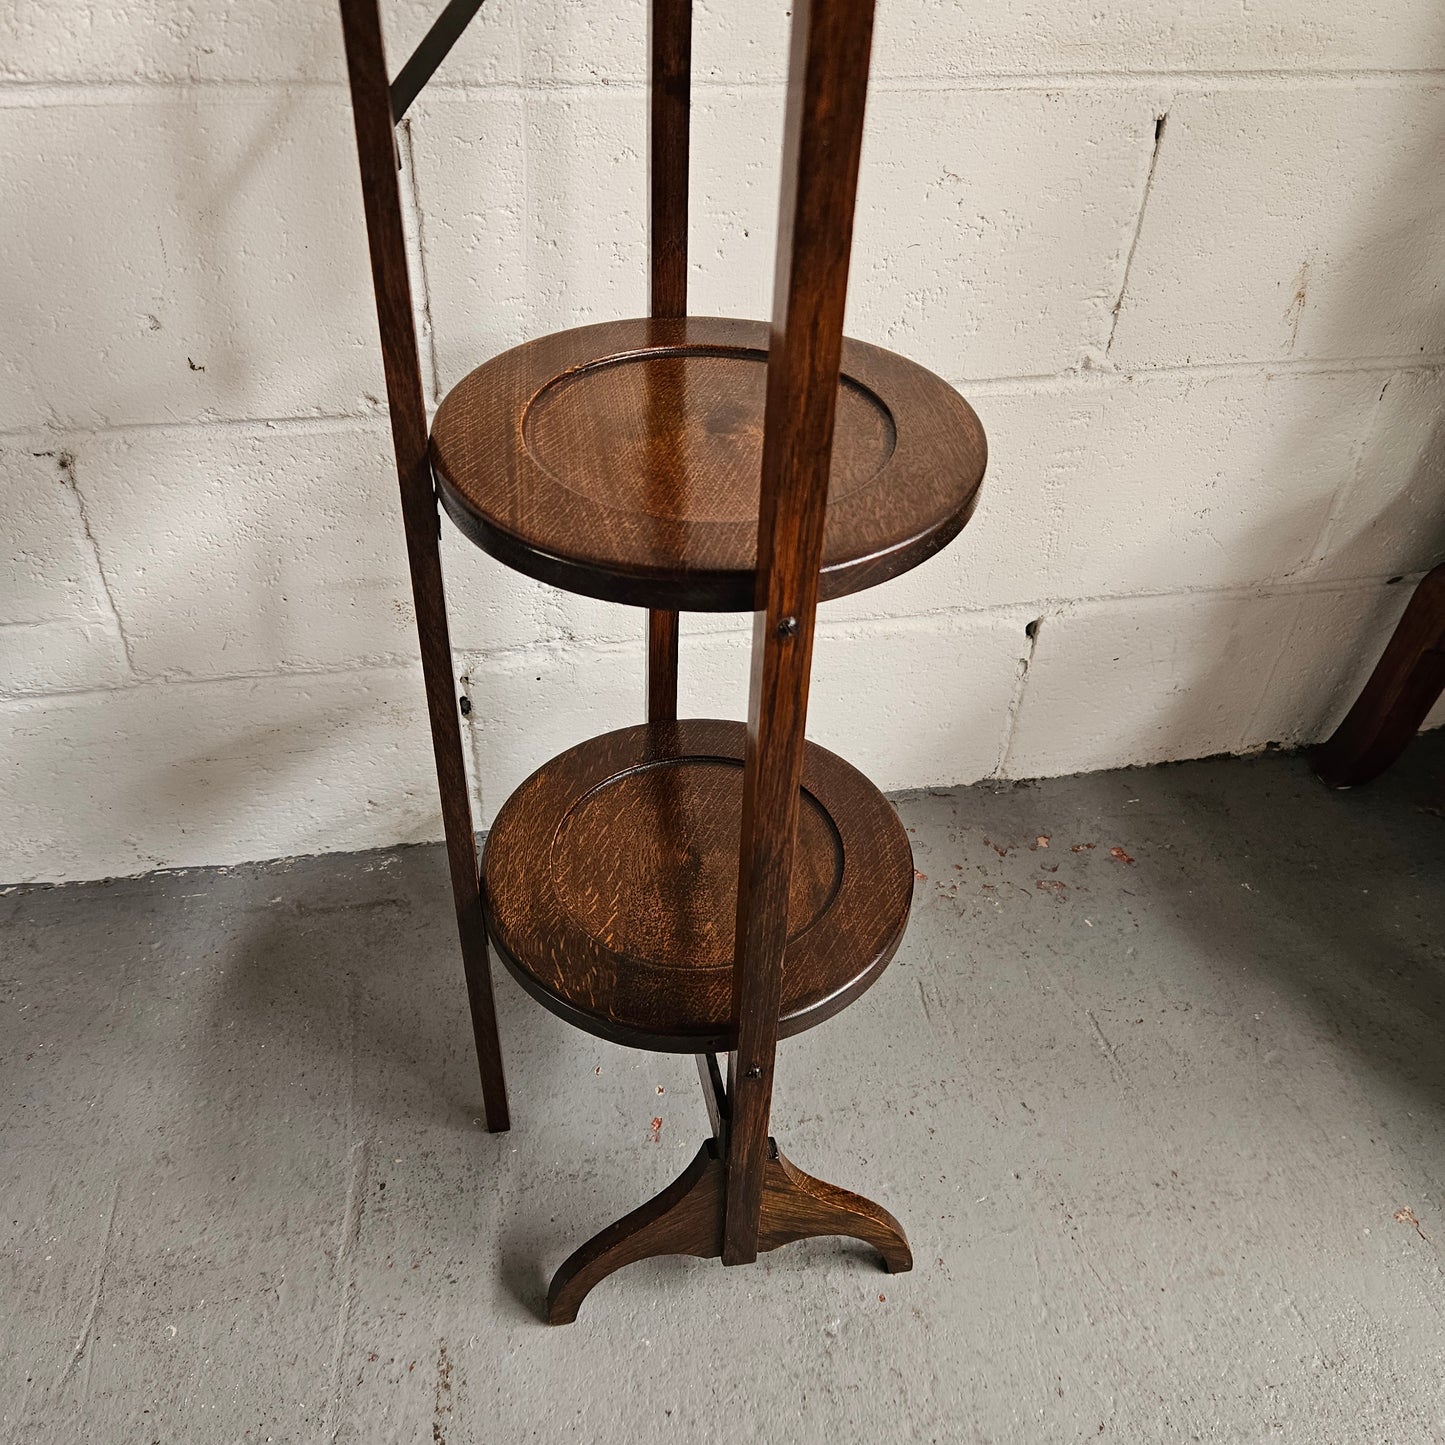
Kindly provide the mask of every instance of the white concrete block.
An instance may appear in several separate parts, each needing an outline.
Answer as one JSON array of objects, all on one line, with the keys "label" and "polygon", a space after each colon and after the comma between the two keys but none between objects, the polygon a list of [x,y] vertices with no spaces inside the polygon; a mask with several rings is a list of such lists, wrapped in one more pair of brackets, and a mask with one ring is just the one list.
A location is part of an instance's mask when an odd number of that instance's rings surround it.
[{"label": "white concrete block", "polygon": [[[146,675],[216,676],[412,661],[418,644],[389,430],[378,420],[251,428],[156,428],[101,435],[81,445],[75,466],[137,667]],[[558,594],[487,559],[444,518],[441,536],[454,646],[490,651],[527,646],[566,631]]]},{"label": "white concrete block", "polygon": [[1334,591],[1312,590],[1299,596],[1296,614],[1286,634],[1278,665],[1271,676],[1262,703],[1254,721],[1250,745],[1278,742],[1294,746],[1319,742],[1329,735],[1355,701],[1379,659],[1413,591],[1415,578],[1388,585],[1365,586]]},{"label": "white concrete block", "polygon": [[528,250],[532,233],[527,217],[531,168],[523,96],[515,90],[469,93],[465,98],[427,93],[412,115],[412,151],[431,306],[433,341],[442,394],[481,362],[534,334],[530,325],[534,299],[529,288]]},{"label": "white concrete block", "polygon": [[1445,351],[1445,312],[1430,301],[1445,263],[1445,178],[1438,165],[1442,90],[1411,82],[1392,85],[1328,84],[1179,95],[1172,103],[1111,355],[1123,368],[1218,361],[1415,355]]},{"label": "white concrete block", "polygon": [[875,32],[876,67],[884,75],[959,76],[982,73],[1026,75],[1055,71],[1138,72],[1372,67],[1413,69],[1440,65],[1445,51],[1437,15],[1424,0],[1377,0],[1360,6],[1334,0],[1323,5],[1301,6],[1294,0],[1260,0],[1243,8],[1197,0],[1165,8],[1142,0],[1111,0],[1096,6],[1077,6],[1058,0],[1043,6],[1020,3],[962,7],[947,0],[881,0]]},{"label": "white concrete block", "polygon": [[118,685],[129,679],[121,638],[105,594],[74,484],[73,455],[68,447],[35,440],[26,445],[15,440],[0,447],[0,512],[5,518],[6,538],[0,576],[0,696]]},{"label": "white concrete block", "polygon": [[0,831],[0,878],[8,882],[72,879],[435,839],[442,831],[419,669],[399,668],[319,677],[153,685],[0,704],[0,790],[6,798],[6,827]]},{"label": "white concrete block", "polygon": [[[519,66],[527,78],[570,85],[644,83],[647,76],[648,0],[625,0],[610,6],[566,4],[566,0],[541,0],[521,13]],[[693,8],[694,75],[700,80],[713,75],[724,50],[731,54],[722,38],[757,22],[766,7],[749,0],[740,5],[714,8],[700,5]],[[770,60],[761,44],[748,48],[748,56],[762,66]],[[770,36],[776,37],[780,26],[764,22]]]},{"label": "white concrete block", "polygon": [[1060,464],[1048,474],[1062,480],[1051,507],[1058,533],[1051,595],[1071,597],[1203,587],[1224,588],[1285,577],[1306,562],[1328,518],[1333,497],[1352,477],[1360,438],[1368,433],[1378,392],[1376,375],[1347,374],[1322,376],[1171,376],[1097,389],[1084,427],[1076,410],[1066,419],[1041,410],[1041,430],[1059,450],[1078,447],[1077,465],[1070,476]]},{"label": "white concrete block", "polygon": [[1445,375],[1439,372],[1405,372],[1389,377],[1358,465],[1355,481],[1341,499],[1320,570],[1321,575],[1344,577],[1381,577],[1430,569],[1445,559]]},{"label": "white concrete block", "polygon": [[1238,751],[1255,745],[1254,720],[1297,614],[1298,602],[1293,596],[1198,594],[1084,604],[1047,615],[1041,624],[1008,751],[1006,773],[1010,777],[1048,776]]},{"label": "white concrete block", "polygon": [[1105,338],[1133,227],[1160,101],[1148,91],[1063,91],[879,94],[872,105],[860,191],[851,287],[851,327],[857,335],[905,352],[948,378],[1045,374],[1073,367]]},{"label": "white concrete block", "polygon": [[[898,619],[863,625],[823,622],[816,637],[808,720],[809,737],[861,768],[883,790],[976,781],[995,769],[1021,657],[1027,652],[1026,614],[996,613],[985,615]],[[701,641],[683,651],[682,694],[709,703],[724,716],[746,717],[750,633]],[[709,661],[703,668],[693,659],[699,652]]]},{"label": "white concrete block", "polygon": [[824,607],[828,616],[880,616],[955,607],[971,609],[1193,587],[1225,588],[1281,578],[1306,563],[1325,527],[1334,497],[1353,477],[1360,439],[1370,431],[1379,386],[1377,373],[1256,377],[1220,374],[1122,379],[1094,376],[1079,386],[986,390],[974,403],[990,440],[990,461],[979,508],[961,536],[936,558],[900,579]]},{"label": "white concrete block", "polygon": [[148,429],[100,435],[80,447],[75,465],[116,603],[138,668],[144,675],[225,675],[342,666],[357,659],[386,660],[415,657],[413,619],[390,442],[384,424],[376,422],[298,428]]},{"label": "white concrete block", "polygon": [[[1021,76],[1092,71],[1120,72],[1354,68],[1432,68],[1445,64],[1445,42],[1429,0],[1381,0],[1353,6],[1340,1],[1305,8],[1290,0],[1260,0],[1243,11],[1200,0],[1165,10],[1144,0],[1118,0],[1088,9],[1063,3],[963,6],[944,0],[883,0],[877,11],[874,45],[874,76],[955,79],[991,75]],[[542,0],[524,10],[521,21],[522,63],[528,75],[568,83],[641,81],[645,74],[646,11],[642,0],[629,0],[610,9]],[[694,60],[697,77],[731,83],[780,79],[786,67],[790,7],[746,0],[738,4],[695,7]],[[481,60],[457,57],[463,69]]]},{"label": "white concrete block", "polygon": [[119,631],[113,621],[53,621],[29,623],[0,624],[0,697],[8,697],[120,686],[129,681],[129,672]]},{"label": "white concrete block", "polygon": [[[905,353],[948,378],[1047,374],[1070,368],[1104,341],[1138,207],[1159,101],[1148,91],[891,92],[883,89],[870,98],[850,282],[849,333]],[[748,89],[709,97],[698,109],[694,304],[699,311],[770,315],[780,168],[781,94]]]},{"label": "white concrete block", "polygon": [[[446,516],[442,516],[441,553],[453,649],[492,653],[587,635],[594,610],[625,616],[631,609],[611,608],[584,598],[574,597],[521,575],[488,556],[462,535]],[[408,647],[413,654],[418,644],[414,629],[408,635]],[[618,631],[615,636],[634,635]]]},{"label": "white concrete block", "polygon": [[193,91],[141,101],[0,108],[0,210],[14,218],[0,311],[0,334],[24,341],[0,349],[0,428],[361,412],[382,387],[351,125],[342,94],[310,90],[244,93]]},{"label": "white concrete block", "polygon": [[689,286],[690,309],[699,314],[733,315],[766,319],[771,318],[780,186],[784,92],[780,86],[754,86],[739,90],[705,90],[694,101]]},{"label": "white concrete block", "polygon": [[[1165,10],[1144,0],[1112,0],[1105,6],[1084,8],[1057,1],[1043,6],[1015,3],[968,7],[941,0],[882,0],[875,21],[873,74],[878,78],[961,79],[983,76],[1022,76],[1099,71],[1115,74],[1132,72],[1340,68],[1427,69],[1445,64],[1445,47],[1435,10],[1424,0],[1351,6],[1342,0],[1307,9],[1289,0],[1262,0],[1243,12],[1200,0]],[[592,12],[545,0],[533,11],[541,44],[527,40],[533,63],[548,66],[548,73],[578,81],[594,76],[641,78],[635,38],[643,32],[641,0],[630,0],[615,25],[604,29]],[[779,78],[785,73],[789,8],[748,0],[741,4],[697,10],[694,45],[698,75],[729,82]],[[548,43],[561,14],[572,15],[571,45]]]},{"label": "white concrete block", "polygon": [[[339,14],[335,6],[286,4],[275,0],[243,5],[187,0],[134,0],[122,5],[45,5],[19,0],[0,11],[0,79],[14,81],[267,81],[292,79],[342,81],[345,73]],[[476,79],[505,79],[518,74],[515,7],[485,5],[451,57],[454,73]],[[434,0],[389,0],[382,8],[390,68],[395,73],[442,6]]]},{"label": "white concrete block", "polygon": [[51,442],[10,440],[0,446],[0,512],[5,520],[3,583],[0,587],[0,624],[96,619],[108,616],[109,610],[73,483],[72,451]]},{"label": "white concrete block", "polygon": [[1303,564],[1326,522],[1334,494],[1350,480],[1359,438],[1367,433],[1377,394],[1374,375],[1271,377],[1173,377],[1102,391],[1096,426],[1081,439],[1086,460],[1059,496],[1058,513],[1060,534],[1055,595],[1087,596],[1118,592],[1227,587],[1284,577]]},{"label": "white concrete block", "polygon": [[[975,93],[924,97],[885,93],[875,96],[870,113],[850,295],[850,331],[913,356],[947,376],[1035,374],[1066,369],[1105,339],[1152,142],[1155,100],[1142,93]],[[542,92],[527,97],[525,118],[513,93],[428,101],[419,113],[415,135],[437,353],[444,389],[481,360],[533,333],[645,310],[645,107],[643,94]],[[695,312],[763,316],[770,313],[780,157],[781,92],[753,88],[700,96],[695,130],[692,308]]]},{"label": "white concrete block", "polygon": [[647,314],[647,97],[640,91],[614,93],[556,91],[529,94],[526,104],[527,222],[527,327],[529,336],[606,319]]},{"label": "white concrete block", "polygon": [[457,662],[462,687],[472,703],[468,720],[478,811],[477,827],[489,827],[498,809],[515,788],[546,761],[591,736],[645,720],[645,645],[639,644],[608,648],[553,645],[498,657],[458,653]]},{"label": "white concrete block", "polygon": [[[1021,655],[1027,649],[1023,615],[996,614],[990,617],[913,620],[866,627],[820,627],[809,704],[809,736],[857,765],[884,789],[977,780],[995,768]],[[458,661],[472,708],[469,721],[484,822],[488,825],[509,793],[542,763],[586,737],[645,720],[644,649],[640,639],[614,647],[552,647],[496,658],[463,655]],[[680,659],[680,713],[685,716],[746,717],[750,632],[685,638]],[[921,675],[930,679],[926,693],[916,685]]]}]

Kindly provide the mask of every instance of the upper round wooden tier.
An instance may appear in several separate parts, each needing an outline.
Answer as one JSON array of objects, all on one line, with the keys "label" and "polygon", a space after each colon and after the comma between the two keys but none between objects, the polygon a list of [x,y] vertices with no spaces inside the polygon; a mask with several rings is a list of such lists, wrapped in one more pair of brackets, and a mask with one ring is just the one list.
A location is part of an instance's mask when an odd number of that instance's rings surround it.
[{"label": "upper round wooden tier", "polygon": [[[610,322],[556,333],[509,350],[476,369],[447,394],[435,416],[430,455],[443,505],[462,532],[514,569],[572,592],[640,606],[705,611],[753,610],[769,331],[758,321],[691,317]],[[953,388],[923,367],[873,345],[844,339],[820,591],[826,600],[879,584],[920,564],[955,537],[973,512],[986,461],[985,437],[975,412]]]}]

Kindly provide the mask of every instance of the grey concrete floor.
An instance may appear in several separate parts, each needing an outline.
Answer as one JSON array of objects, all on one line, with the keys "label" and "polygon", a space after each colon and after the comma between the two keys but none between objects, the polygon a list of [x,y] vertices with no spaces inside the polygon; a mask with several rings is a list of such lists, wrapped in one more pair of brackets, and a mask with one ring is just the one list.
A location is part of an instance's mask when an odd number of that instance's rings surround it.
[{"label": "grey concrete floor", "polygon": [[886,1202],[910,1229],[917,1270],[888,1278],[857,1247],[826,1241],[790,1247],[741,1270],[680,1258],[630,1267],[598,1288],[575,1326],[550,1330],[537,1320],[548,1272],[585,1236],[663,1185],[689,1160],[706,1127],[691,1061],[612,1048],[575,1033],[498,980],[515,1124],[503,1137],[483,1132],[441,852],[433,847],[9,892],[0,897],[3,1440],[17,1442],[513,1442],[1176,1441],[1420,1442],[1445,1440],[1445,740],[1435,734],[1371,789],[1329,794],[1291,757],[1211,762],[901,798],[921,878],[910,932],[894,965],[859,1005],[782,1049],[775,1132],[799,1165]]}]

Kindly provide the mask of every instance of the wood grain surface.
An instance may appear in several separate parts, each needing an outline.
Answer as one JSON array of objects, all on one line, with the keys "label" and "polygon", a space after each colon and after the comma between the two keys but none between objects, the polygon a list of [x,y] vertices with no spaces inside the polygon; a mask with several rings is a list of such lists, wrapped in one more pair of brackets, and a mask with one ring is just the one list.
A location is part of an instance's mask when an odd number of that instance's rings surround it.
[{"label": "wood grain surface", "polygon": [[[748,715],[733,992],[736,1012],[727,1076],[731,1113],[728,1133],[724,1264],[743,1264],[757,1256],[788,920],[789,884],[796,844],[814,625],[829,518],[830,457],[835,457],[840,379],[855,371],[843,350],[843,326],[873,22],[873,0],[794,0],[763,450],[761,500],[757,536],[757,584]],[[925,435],[895,408],[895,466],[907,433],[916,440]],[[877,487],[862,489],[836,504],[846,514],[860,497],[883,501]],[[887,489],[886,508],[915,493],[911,487]],[[858,525],[882,517],[864,504]],[[889,397],[888,405],[908,400],[906,392]]]},{"label": "wood grain surface", "polygon": [[[488,837],[482,863],[487,923],[500,955],[527,990],[569,1021],[610,1040],[663,1051],[700,1052],[731,1047],[733,951],[745,736],[741,722],[687,720],[669,725],[639,725],[588,741],[544,765],[506,801]],[[790,887],[790,940],[782,971],[781,1032],[793,1034],[824,1020],[865,990],[890,960],[906,924],[913,882],[911,849],[893,807],[862,774],[826,750],[810,745],[805,763],[797,860]]]},{"label": "wood grain surface", "polygon": [[[604,323],[543,337],[502,354],[473,371],[446,396],[434,420],[430,455],[444,507],[464,533],[508,565],[567,590],[644,607],[750,611],[754,606],[769,332],[759,321],[664,317]],[[982,427],[962,396],[927,370],[882,348],[847,340],[843,352],[822,558],[821,596],[834,598],[887,580],[925,560],[958,534],[974,508],[987,457]]]},{"label": "wood grain surface", "polygon": [[[687,314],[688,268],[692,0],[651,0],[648,13],[649,87],[649,267],[650,316],[680,318]],[[675,609],[649,611],[646,697],[648,722],[663,722],[677,719],[677,700],[679,616]]]},{"label": "wood grain surface", "polygon": [[[722,1253],[725,1188],[724,1152],[715,1138],[705,1142],[684,1172],[660,1193],[589,1239],[564,1262],[553,1277],[546,1304],[549,1324],[572,1323],[585,1296],[610,1273],[645,1258],[677,1254],[713,1259]],[[903,1228],[889,1211],[860,1195],[808,1175],[790,1162],[769,1138],[761,1197],[759,1249],[766,1252],[806,1238],[837,1236],[859,1239],[879,1251],[884,1271],[893,1274],[910,1271],[914,1259]]]},{"label": "wood grain surface", "polygon": [[475,836],[460,735],[460,723],[439,548],[439,516],[428,459],[428,436],[403,224],[383,38],[376,0],[342,0],[341,12],[384,369],[416,621],[455,908],[488,1128],[495,1133],[509,1128],[509,1112],[481,903]]}]

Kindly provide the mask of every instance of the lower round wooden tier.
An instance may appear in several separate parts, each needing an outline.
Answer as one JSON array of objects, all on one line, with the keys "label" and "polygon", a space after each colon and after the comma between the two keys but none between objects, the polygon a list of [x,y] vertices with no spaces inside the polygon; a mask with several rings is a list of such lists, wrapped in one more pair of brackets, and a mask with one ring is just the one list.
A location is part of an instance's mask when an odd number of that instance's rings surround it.
[{"label": "lower round wooden tier", "polygon": [[[586,741],[545,764],[508,798],[488,836],[482,860],[484,906],[489,934],[511,973],[546,1007],[589,1033],[634,1047],[673,1052],[723,1051],[730,1046],[733,953],[746,729],[740,722],[690,720],[630,727]],[[881,974],[903,938],[914,878],[910,843],[893,807],[863,773],[811,742],[806,752],[782,989],[780,1036],[801,1032],[841,1011]]]}]

